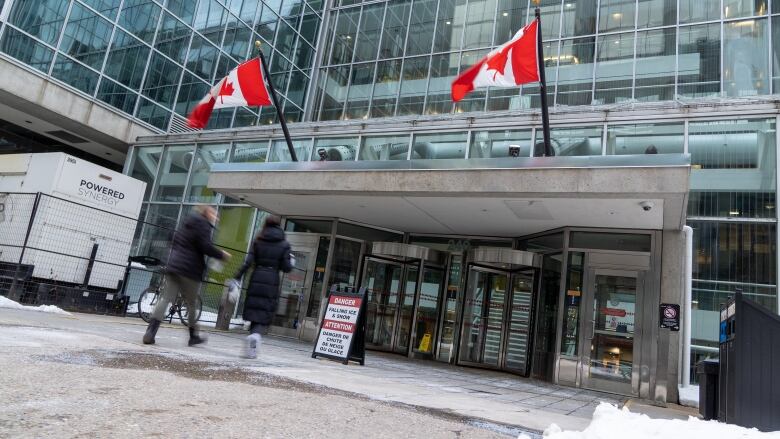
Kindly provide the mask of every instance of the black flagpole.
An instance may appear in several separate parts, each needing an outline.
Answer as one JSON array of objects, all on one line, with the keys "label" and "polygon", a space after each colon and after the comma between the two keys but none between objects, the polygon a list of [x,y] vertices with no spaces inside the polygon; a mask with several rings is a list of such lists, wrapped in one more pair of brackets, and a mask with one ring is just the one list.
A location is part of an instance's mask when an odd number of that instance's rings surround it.
[{"label": "black flagpole", "polygon": [[258,57],[259,57],[268,88],[282,128],[290,155],[293,162],[298,162],[297,156],[293,147],[289,132],[287,126],[285,118],[278,102],[275,90],[273,86],[269,70],[263,53],[260,47],[261,45],[260,41],[256,41],[255,45],[258,50]]},{"label": "black flagpole", "polygon": [[539,67],[540,92],[541,102],[541,108],[544,142],[544,149],[543,156],[554,156],[550,142],[550,133],[545,74],[544,58],[543,51],[543,44],[541,30],[541,24],[540,9],[537,5],[535,9],[535,18],[537,21],[537,52],[538,56],[537,63]]}]

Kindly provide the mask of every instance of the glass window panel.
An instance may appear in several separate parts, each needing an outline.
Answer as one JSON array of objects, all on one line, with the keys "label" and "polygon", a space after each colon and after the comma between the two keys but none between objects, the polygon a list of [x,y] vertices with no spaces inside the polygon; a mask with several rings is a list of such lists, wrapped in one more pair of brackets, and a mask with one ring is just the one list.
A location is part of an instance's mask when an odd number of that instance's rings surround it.
[{"label": "glass window panel", "polygon": [[753,19],[743,21],[724,23],[723,62],[723,75],[724,91],[727,96],[748,96],[769,94],[768,37],[768,24],[767,19]]},{"label": "glass window panel", "polygon": [[586,156],[601,155],[602,131],[602,126],[596,127],[568,127],[552,128],[550,131],[550,142],[556,156]]},{"label": "glass window panel", "polygon": [[330,58],[331,64],[342,64],[351,62],[353,56],[354,46],[357,30],[358,20],[360,11],[358,7],[351,10],[343,10],[339,12],[338,18],[333,39],[333,50]]},{"label": "glass window panel", "polygon": [[97,95],[97,98],[132,116],[137,98],[137,94],[122,86],[104,77],[101,82]]},{"label": "glass window panel", "polygon": [[111,23],[78,4],[74,4],[72,9],[60,43],[59,50],[66,53],[73,58],[97,70],[101,69],[111,35],[112,27]]},{"label": "glass window panel", "polygon": [[600,0],[599,19],[599,32],[607,32],[634,29],[635,15],[636,0]]},{"label": "glass window panel", "polygon": [[159,54],[153,54],[151,61],[149,64],[145,83],[143,89],[144,94],[154,100],[168,107],[172,106],[174,102],[176,92],[176,88],[181,77],[182,69]]},{"label": "glass window panel", "polygon": [[212,45],[205,39],[193,33],[192,41],[187,59],[186,68],[207,81],[211,81],[213,75],[217,64],[217,59],[219,52],[216,46]]},{"label": "glass window panel", "polygon": [[157,25],[161,10],[159,6],[151,0],[125,0],[118,24],[148,43],[152,42]]},{"label": "glass window panel", "polygon": [[[488,89],[487,111],[503,111],[517,108],[521,108],[520,97],[520,87],[506,88],[496,88],[492,87]],[[553,99],[552,90],[549,90],[548,93],[550,101]],[[551,84],[554,81],[550,81]]]},{"label": "glass window panel", "polygon": [[277,24],[279,23],[279,18],[271,9],[264,5],[261,14],[255,27],[255,31],[264,39],[268,42],[273,42],[276,31]]},{"label": "glass window panel", "polygon": [[55,45],[57,41],[63,25],[69,2],[60,0],[56,1],[40,0],[29,0],[25,1],[14,1],[7,21],[31,35],[51,45]]},{"label": "glass window panel", "polygon": [[322,10],[323,2],[322,0],[309,0],[311,1],[307,1],[307,3],[314,11],[318,11],[318,12]]},{"label": "glass window panel", "polygon": [[133,154],[133,159],[130,168],[131,169],[130,176],[141,181],[146,182],[144,201],[148,201],[150,195],[154,184],[158,166],[162,153],[163,148],[160,146],[145,146],[143,147],[136,147]]},{"label": "glass window panel", "polygon": [[214,44],[221,45],[222,35],[223,31],[227,22],[227,13],[223,6],[219,4],[216,0],[201,0],[195,16],[193,27]]},{"label": "glass window panel", "polygon": [[767,0],[723,0],[724,11],[723,15],[725,19],[744,17],[766,15],[768,11],[768,7]]},{"label": "glass window panel", "polygon": [[284,0],[281,7],[279,14],[289,22],[294,23],[296,28],[298,23],[298,18],[302,13],[305,4],[303,0]]},{"label": "glass window panel", "polygon": [[428,86],[428,99],[425,104],[425,114],[447,114],[452,112],[452,82],[458,74],[458,68],[460,64],[457,53],[449,53],[442,55],[434,55],[431,59],[431,77]]},{"label": "glass window panel", "polygon": [[360,64],[353,65],[345,113],[345,119],[368,119],[369,103],[372,86],[374,82],[374,63]]},{"label": "glass window panel", "polygon": [[460,49],[466,10],[466,0],[440,0],[437,18],[436,32],[434,38],[434,52],[447,52]]},{"label": "glass window panel", "polygon": [[53,57],[54,51],[41,43],[6,25],[0,46],[0,50],[14,58],[32,67],[47,74]]},{"label": "glass window panel", "polygon": [[563,9],[563,24],[561,30],[562,37],[579,36],[591,35],[596,33],[596,15],[597,13],[596,0],[564,0]]},{"label": "glass window panel", "polygon": [[[291,158],[288,146],[284,139],[276,139],[272,141],[269,156],[269,162],[290,162]],[[292,139],[293,148],[299,161],[308,161],[312,151],[312,139]]]},{"label": "glass window panel", "polygon": [[428,74],[429,57],[425,56],[405,59],[403,68],[402,79],[398,109],[398,115],[405,115],[422,114],[427,86]]},{"label": "glass window panel", "polygon": [[609,104],[632,99],[632,84],[634,57],[634,33],[623,33],[603,36],[599,38],[598,46],[594,103],[599,104]]},{"label": "glass window panel", "polygon": [[261,107],[260,114],[258,120],[258,124],[271,124],[278,123],[278,116],[276,110],[270,106]]},{"label": "glass window panel", "polygon": [[676,28],[668,28],[637,33],[636,49],[635,84],[635,99],[639,101],[655,101],[672,100],[674,96],[674,80],[676,57]]},{"label": "glass window panel", "polygon": [[104,73],[119,82],[133,89],[137,90],[140,86],[144,71],[149,55],[150,49],[140,41],[129,34],[117,29],[115,33],[105,68]]},{"label": "glass window panel", "polygon": [[52,71],[52,76],[90,95],[94,93],[97,85],[99,75],[85,66],[62,55],[58,55],[54,63]]},{"label": "glass window panel", "polygon": [[418,0],[413,3],[406,46],[406,55],[410,56],[430,53],[436,19],[437,0]]},{"label": "glass window panel", "polygon": [[166,6],[171,12],[182,20],[189,25],[192,25],[195,14],[197,2],[190,0],[167,0]]},{"label": "glass window panel", "polygon": [[299,38],[295,53],[294,63],[298,68],[305,69],[311,68],[313,64],[315,51],[313,47],[308,43]]},{"label": "glass window panel", "polygon": [[[221,206],[219,209],[219,224],[214,235],[214,240],[215,244],[230,249],[242,252],[248,247],[249,241],[255,232],[253,222],[255,214],[255,209],[251,207],[231,206]],[[243,258],[244,254],[236,255],[234,252],[234,259],[238,259]],[[226,274],[231,275],[234,273],[223,273],[223,277]]]},{"label": "glass window panel", "polygon": [[295,44],[298,36],[294,29],[284,22],[281,22],[278,29],[276,38],[275,49],[277,50],[288,59],[293,59]]},{"label": "glass window panel", "polygon": [[720,19],[720,2],[711,0],[707,1],[695,0],[679,0],[679,8],[680,6],[679,17],[680,23],[691,23],[715,20]]},{"label": "glass window panel", "polygon": [[191,31],[185,24],[178,20],[173,15],[166,13],[163,14],[162,23],[159,30],[155,44],[155,48],[179,63],[184,63],[187,50],[190,40]]},{"label": "glass window panel", "polygon": [[119,9],[120,0],[81,0],[86,4],[90,6],[110,19],[114,20]]},{"label": "glass window panel", "polygon": [[240,107],[236,109],[236,114],[234,120],[233,127],[242,127],[255,126],[257,123],[257,114],[249,110],[244,107]]},{"label": "glass window panel", "polygon": [[[541,20],[541,31],[543,40],[559,39],[560,31],[560,24],[562,9],[562,4],[561,0],[541,0],[540,6]],[[528,22],[534,18],[533,16],[534,12],[531,11]],[[603,2],[608,0],[600,0]]]},{"label": "glass window panel", "polygon": [[319,17],[308,7],[306,7],[302,20],[300,31],[301,36],[305,39],[310,43],[314,44],[316,43],[317,35],[319,29],[320,21]]},{"label": "glass window panel", "polygon": [[242,21],[251,26],[254,22],[257,12],[260,8],[261,2],[254,1],[238,0],[234,0],[233,4],[240,4],[240,10],[237,11],[237,14]]},{"label": "glass window panel", "polygon": [[347,93],[347,87],[349,76],[349,66],[333,67],[328,69],[323,92],[323,99],[322,110],[320,120],[340,120],[343,116],[343,108]]},{"label": "glass window panel", "polygon": [[146,219],[141,229],[139,238],[137,244],[136,254],[148,256],[156,258],[162,261],[166,261],[170,252],[171,243],[171,239],[175,231],[180,210],[180,205],[160,204],[149,204],[146,215]]},{"label": "glass window panel", "polygon": [[[465,112],[484,111],[487,93],[485,89],[478,89],[467,94],[465,98],[455,104],[455,112],[458,113]],[[464,52],[462,54],[460,64],[460,72],[462,72],[474,65],[487,55],[489,51],[485,49],[476,51]]]},{"label": "glass window panel", "polygon": [[[545,62],[546,81],[549,85],[547,91],[548,99],[551,103],[555,92],[556,74],[556,62],[558,50],[558,41],[548,41],[543,43],[543,50]],[[510,109],[541,108],[541,103],[540,88],[537,82],[521,86],[519,99],[511,99],[509,102],[511,105]],[[513,90],[511,88],[502,90]]]},{"label": "glass window panel", "polygon": [[411,0],[404,0],[397,2],[389,2],[385,17],[384,26],[379,54],[380,59],[393,58],[402,56],[404,51],[407,28],[411,6]]},{"label": "glass window panel", "polygon": [[320,138],[315,140],[315,145],[312,152],[311,161],[351,161],[355,160],[358,141],[357,137],[349,138]]},{"label": "glass window panel", "polygon": [[309,78],[302,72],[298,70],[293,70],[290,76],[290,83],[288,88],[286,97],[292,102],[300,107],[303,107],[308,86]]},{"label": "glass window panel", "polygon": [[267,141],[254,141],[250,142],[245,142],[235,143],[233,152],[232,154],[231,163],[263,163],[267,161],[269,146]]},{"label": "glass window panel", "polygon": [[281,8],[282,4],[282,0],[264,0],[264,4],[276,13],[278,14]]},{"label": "glass window panel", "polygon": [[646,154],[682,154],[684,149],[684,123],[656,123],[654,124],[609,125],[607,135],[607,155]]},{"label": "glass window panel", "polygon": [[222,52],[219,52],[219,59],[216,66],[216,71],[214,77],[219,78],[225,77],[232,69],[238,66],[238,62],[229,57],[228,55]]},{"label": "glass window panel", "polygon": [[376,59],[381,35],[385,3],[366,6],[363,10],[361,18],[360,29],[358,34],[355,52],[355,61],[367,61]]},{"label": "glass window panel", "polygon": [[193,160],[195,147],[191,145],[182,145],[180,146],[167,146],[160,165],[160,171],[157,180],[157,185],[153,197],[153,201],[175,202],[182,202],[184,191],[190,166]]},{"label": "glass window panel", "polygon": [[205,129],[208,130],[213,129],[217,129],[230,128],[233,119],[234,113],[235,108],[223,108],[214,110],[210,117],[207,125]]},{"label": "glass window panel", "polygon": [[465,155],[468,141],[466,132],[458,132],[456,133],[448,133],[424,134],[414,135],[411,159],[456,159],[465,158]]},{"label": "glass window panel", "polygon": [[494,45],[500,45],[510,40],[518,30],[522,28],[527,23],[528,15],[528,0],[523,0],[519,1],[513,0],[499,0],[498,5],[498,15],[496,18],[496,23],[495,38],[493,42]]},{"label": "glass window panel", "polygon": [[719,23],[679,27],[678,68],[678,94],[687,97],[702,97],[720,95],[720,65],[721,55],[720,32],[721,27]]},{"label": "glass window panel", "polygon": [[[641,29],[662,26],[672,26],[676,24],[677,20],[677,0],[639,0],[637,13],[638,17],[637,27]],[[680,0],[683,2],[686,0]]]},{"label": "glass window panel", "polygon": [[303,121],[303,110],[297,107],[288,100],[287,99],[284,105],[284,110],[283,114],[284,114],[286,120],[292,123],[299,122]]},{"label": "glass window panel", "polygon": [[690,183],[689,216],[747,217],[775,218],[775,205],[776,169],[776,135],[775,118],[739,120],[695,122],[689,122],[689,152],[691,156],[692,169]]},{"label": "glass window panel", "polygon": [[[772,62],[773,90],[776,95],[780,89],[780,16],[772,16]],[[780,3],[779,1],[775,3]]]},{"label": "glass window panel", "polygon": [[594,37],[562,41],[558,58],[558,77],[556,91],[556,105],[590,105],[592,100],[592,90],[593,68],[595,46]]},{"label": "glass window panel", "polygon": [[282,90],[282,91],[286,90],[289,83],[289,78],[292,71],[282,71],[284,72],[274,73],[272,72],[271,76],[271,80],[276,91]]},{"label": "glass window panel", "polygon": [[569,252],[569,261],[567,266],[566,283],[566,294],[564,300],[563,307],[564,323],[561,328],[562,333],[561,338],[561,356],[574,357],[578,355],[580,320],[580,303],[583,295],[584,277],[584,253],[578,252]]},{"label": "glass window panel", "polygon": [[468,4],[468,9],[465,27],[463,48],[468,49],[490,47],[493,39],[493,29],[495,21],[495,16],[496,0],[471,0]]},{"label": "glass window panel", "polygon": [[187,116],[194,107],[206,94],[210,88],[209,84],[199,79],[193,75],[187,72],[185,72],[183,76],[176,104],[174,109],[176,113],[183,116]]},{"label": "glass window panel", "polygon": [[160,106],[147,99],[141,98],[141,101],[137,108],[136,117],[141,120],[150,124],[164,131],[167,131],[171,115],[171,113]]},{"label": "glass window panel", "polygon": [[509,157],[516,152],[517,156],[522,157],[530,157],[532,148],[532,134],[531,130],[504,130],[502,131],[478,131],[472,132],[472,139],[469,154],[469,158],[486,158]]},{"label": "glass window panel", "polygon": [[359,160],[406,160],[408,155],[409,146],[410,140],[409,135],[393,135],[389,136],[369,136],[363,137],[359,156]]},{"label": "glass window panel", "polygon": [[397,96],[399,89],[402,60],[391,60],[389,61],[382,61],[377,64],[377,72],[374,87],[371,109],[371,117],[386,117],[394,115],[397,100]]},{"label": "glass window panel", "polygon": [[226,51],[232,56],[237,59],[242,60],[246,59],[249,52],[250,45],[250,41],[252,38],[252,30],[242,24],[236,24],[234,25],[230,25],[226,31],[222,47]]},{"label": "glass window panel", "polygon": [[207,187],[211,166],[215,163],[226,163],[231,144],[227,144],[213,144],[199,145],[193,158],[188,194],[185,202],[215,204],[217,200],[217,194]]}]

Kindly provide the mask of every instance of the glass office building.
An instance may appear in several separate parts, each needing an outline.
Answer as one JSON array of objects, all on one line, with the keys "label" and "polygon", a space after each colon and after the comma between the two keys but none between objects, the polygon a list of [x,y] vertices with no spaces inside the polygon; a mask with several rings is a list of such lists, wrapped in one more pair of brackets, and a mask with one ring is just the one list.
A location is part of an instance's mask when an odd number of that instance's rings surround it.
[{"label": "glass office building", "polygon": [[[148,183],[143,214],[148,222],[173,227],[198,203],[217,203],[223,218],[217,240],[228,247],[245,250],[264,214],[253,198],[214,192],[207,186],[212,169],[234,166],[287,166],[291,160],[272,108],[243,108],[216,112],[206,133],[186,133],[182,119],[213,81],[250,54],[252,40],[265,41],[275,85],[282,99],[299,160],[352,162],[356,169],[369,171],[437,160],[441,168],[470,169],[480,160],[532,157],[541,136],[538,85],[477,90],[455,105],[450,98],[450,83],[459,73],[509,38],[533,16],[533,2],[504,0],[276,1],[73,0],[65,1],[4,1],[0,53],[154,128],[162,134],[138,139],[128,155],[125,172]],[[780,2],[773,0],[541,0],[543,46],[552,126],[552,145],[557,157],[619,163],[623,158],[639,165],[666,157],[689,155],[690,169],[683,222],[693,227],[693,359],[716,354],[719,305],[737,291],[777,310],[777,106],[780,71]],[[518,351],[513,325],[555,325],[554,312],[575,318],[580,295],[564,294],[559,302],[539,293],[539,285],[568,293],[587,289],[589,251],[602,245],[583,234],[594,228],[564,224],[533,233],[489,230],[425,234],[402,226],[404,215],[396,215],[397,227],[344,211],[343,215],[303,215],[282,211],[306,271],[287,283],[289,303],[276,325],[279,333],[310,338],[307,320],[318,317],[324,295],[332,286],[384,283],[397,290],[399,305],[392,329],[374,322],[375,347],[462,364],[479,364],[542,377],[552,373],[525,359],[550,353]],[[531,292],[534,324],[525,317],[506,321],[509,333],[465,337],[464,316],[474,314],[472,290],[515,288],[519,305]],[[545,255],[532,272],[504,267],[469,275],[475,247],[505,248]],[[657,225],[630,228],[635,235],[603,237],[614,248],[655,261],[661,251]],[[577,334],[557,331],[557,336],[535,343],[556,345],[555,356],[580,355]],[[373,250],[378,242],[425,247],[431,253],[414,260]],[[138,229],[137,252],[154,253],[165,236]],[[595,281],[639,292],[637,279],[593,274]],[[425,344],[413,332],[435,320],[438,325]],[[406,287],[431,300],[404,304]],[[619,189],[602,182],[603,193]],[[632,326],[617,322],[622,331]]]}]

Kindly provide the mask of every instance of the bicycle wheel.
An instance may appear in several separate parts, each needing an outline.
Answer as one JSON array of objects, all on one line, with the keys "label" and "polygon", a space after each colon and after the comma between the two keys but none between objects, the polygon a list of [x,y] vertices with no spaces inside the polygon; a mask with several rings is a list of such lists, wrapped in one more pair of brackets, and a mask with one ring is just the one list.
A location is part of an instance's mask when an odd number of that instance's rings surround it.
[{"label": "bicycle wheel", "polygon": [[143,292],[141,294],[138,301],[138,313],[141,318],[148,323],[157,304],[160,296],[159,290],[153,287],[149,287]]},{"label": "bicycle wheel", "polygon": [[[188,326],[189,320],[189,312],[191,311],[188,306],[186,301],[179,297],[179,301],[178,314],[180,319],[183,325]],[[196,297],[196,304],[194,312],[196,321],[199,320],[202,309],[202,301],[200,297]]]}]

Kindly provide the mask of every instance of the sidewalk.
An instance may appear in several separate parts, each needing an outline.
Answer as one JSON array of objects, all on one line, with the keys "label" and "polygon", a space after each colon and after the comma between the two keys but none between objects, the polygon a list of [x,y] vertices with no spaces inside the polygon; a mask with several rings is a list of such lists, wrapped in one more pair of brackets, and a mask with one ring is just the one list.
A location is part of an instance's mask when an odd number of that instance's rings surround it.
[{"label": "sidewalk", "polygon": [[[447,365],[429,361],[412,360],[396,355],[368,351],[365,366],[349,365],[311,358],[312,345],[289,339],[265,337],[258,360],[240,359],[244,334],[212,331],[207,346],[186,348],[186,331],[179,325],[162,325],[155,346],[143,346],[140,341],[146,325],[139,319],[77,314],[66,316],[0,309],[0,325],[40,327],[85,334],[106,339],[100,348],[129,352],[141,352],[188,358],[213,363],[215,367],[237,367],[353,393],[375,400],[394,402],[447,412],[468,418],[474,418],[540,432],[553,423],[564,429],[582,430],[589,422],[594,409],[602,401],[621,406],[626,402],[624,398],[608,394],[559,386],[504,373]],[[653,416],[666,416],[664,409],[652,407]]]}]

